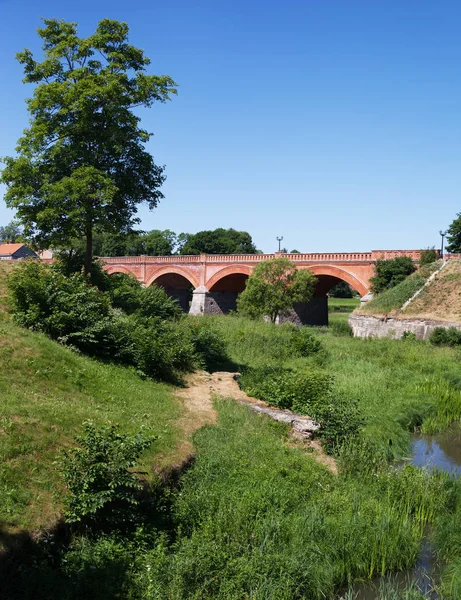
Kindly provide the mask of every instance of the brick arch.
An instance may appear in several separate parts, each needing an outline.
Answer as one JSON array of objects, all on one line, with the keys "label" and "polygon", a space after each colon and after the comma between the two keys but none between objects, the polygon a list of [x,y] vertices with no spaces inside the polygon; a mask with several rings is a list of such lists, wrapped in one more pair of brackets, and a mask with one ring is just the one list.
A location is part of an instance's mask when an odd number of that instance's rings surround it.
[{"label": "brick arch", "polygon": [[218,283],[222,279],[227,276],[232,275],[236,275],[241,274],[245,275],[250,276],[253,270],[251,266],[241,265],[236,265],[223,268],[214,274],[206,283],[206,288],[211,292],[212,287]]},{"label": "brick arch", "polygon": [[174,274],[180,275],[189,281],[194,288],[199,287],[199,281],[196,275],[190,271],[183,269],[179,267],[170,266],[166,266],[161,268],[156,271],[147,279],[146,283],[146,287],[148,287],[154,283],[157,279],[163,275]]},{"label": "brick arch", "polygon": [[110,275],[117,274],[126,274],[135,277],[135,275],[129,268],[119,265],[115,266],[113,266],[105,267],[105,271]]},{"label": "brick arch", "polygon": [[322,276],[322,275],[335,277],[346,282],[362,296],[366,295],[369,291],[369,286],[355,275],[341,268],[329,265],[321,265],[317,266],[301,267],[302,268],[307,268],[317,276]]}]

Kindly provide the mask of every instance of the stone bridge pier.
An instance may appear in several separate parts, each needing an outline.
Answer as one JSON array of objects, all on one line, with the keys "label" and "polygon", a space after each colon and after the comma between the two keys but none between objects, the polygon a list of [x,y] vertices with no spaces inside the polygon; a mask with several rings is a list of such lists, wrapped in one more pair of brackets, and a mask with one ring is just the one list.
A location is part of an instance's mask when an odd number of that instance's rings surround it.
[{"label": "stone bridge pier", "polygon": [[410,256],[415,261],[419,259],[420,251],[412,250],[392,250],[355,253],[282,254],[227,255],[161,256],[109,257],[100,259],[108,273],[125,273],[135,277],[147,287],[153,284],[163,287],[170,296],[176,298],[184,311],[194,315],[213,314],[226,314],[236,309],[238,296],[245,288],[246,282],[256,265],[265,260],[280,256],[286,257],[295,264],[298,269],[309,269],[317,278],[317,284],[314,296],[309,303],[296,305],[293,310],[281,317],[280,321],[289,320],[298,324],[317,325],[328,325],[328,291],[340,281],[345,281],[363,297],[370,291],[370,279],[373,274],[375,260],[382,258],[394,258],[400,256]]}]

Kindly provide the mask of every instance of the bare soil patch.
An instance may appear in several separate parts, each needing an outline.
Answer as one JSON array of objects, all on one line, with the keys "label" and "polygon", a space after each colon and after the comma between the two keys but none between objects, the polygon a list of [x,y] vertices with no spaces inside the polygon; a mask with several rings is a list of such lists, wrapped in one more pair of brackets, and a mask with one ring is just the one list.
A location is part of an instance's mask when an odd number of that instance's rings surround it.
[{"label": "bare soil patch", "polygon": [[217,415],[213,405],[213,397],[217,396],[232,399],[270,417],[293,425],[291,433],[290,445],[301,445],[307,452],[311,453],[313,458],[330,469],[333,473],[337,474],[337,467],[334,459],[326,454],[318,440],[307,439],[302,430],[303,423],[313,422],[309,417],[304,417],[272,407],[257,399],[250,397],[240,389],[236,379],[236,373],[226,372],[216,372],[212,374],[201,371],[193,374],[187,379],[187,387],[177,391],[176,395],[182,404],[184,409],[183,414],[176,425],[182,432],[182,441],[175,451],[175,460],[179,463],[187,463],[194,454],[192,439],[194,432],[206,425],[216,424]]}]

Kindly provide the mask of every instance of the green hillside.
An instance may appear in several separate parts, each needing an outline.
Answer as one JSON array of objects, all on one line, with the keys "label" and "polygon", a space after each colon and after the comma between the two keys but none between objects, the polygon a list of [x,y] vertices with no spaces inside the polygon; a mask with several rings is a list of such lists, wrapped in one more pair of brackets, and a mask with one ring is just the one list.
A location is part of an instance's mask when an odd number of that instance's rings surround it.
[{"label": "green hillside", "polygon": [[54,462],[60,449],[72,443],[73,437],[85,420],[91,420],[98,424],[118,423],[123,431],[138,431],[143,427],[159,438],[144,456],[144,467],[152,473],[152,465],[162,463],[162,456],[173,448],[177,439],[175,425],[180,411],[179,402],[174,397],[170,386],[143,380],[130,369],[101,363],[77,354],[40,335],[14,326],[4,314],[0,324],[0,386],[1,402],[0,425],[0,520],[7,532],[20,529],[35,530],[49,526],[59,514],[61,482]]},{"label": "green hillside", "polygon": [[441,261],[426,265],[417,270],[403,281],[395,286],[378,294],[364,306],[359,308],[356,312],[364,314],[383,315],[388,315],[397,316],[402,306],[420,289],[424,286],[430,276],[441,266]]},{"label": "green hillside", "polygon": [[408,306],[401,314],[406,317],[409,316],[417,316],[422,318],[453,322],[461,322],[461,260],[451,260],[447,265],[435,278]]}]

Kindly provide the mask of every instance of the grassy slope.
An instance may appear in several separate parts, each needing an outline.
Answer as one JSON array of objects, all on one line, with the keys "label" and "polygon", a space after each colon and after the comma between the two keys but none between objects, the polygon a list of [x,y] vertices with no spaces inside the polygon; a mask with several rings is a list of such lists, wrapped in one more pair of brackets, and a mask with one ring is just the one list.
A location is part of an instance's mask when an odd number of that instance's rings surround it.
[{"label": "grassy slope", "polygon": [[404,316],[415,316],[438,320],[461,322],[461,261],[457,260],[452,260],[435,278],[408,307],[402,314]]},{"label": "grassy slope", "polygon": [[435,270],[441,266],[440,261],[424,266],[408,277],[398,285],[377,295],[369,302],[365,306],[360,308],[359,313],[366,314],[388,315],[389,314],[395,315],[403,305],[409,299],[423,286],[427,279]]},{"label": "grassy slope", "polygon": [[177,435],[174,424],[179,414],[179,406],[168,386],[142,380],[128,369],[100,363],[76,354],[39,334],[26,331],[4,321],[0,323],[0,383],[1,405],[0,428],[0,520],[10,528],[36,529],[49,525],[56,517],[59,507],[60,482],[56,467],[53,463],[60,448],[73,443],[73,437],[84,420],[91,420],[98,424],[118,423],[124,431],[139,431],[142,426],[160,437],[146,454],[143,465],[150,471],[155,455],[168,451],[175,443]]},{"label": "grassy slope", "polygon": [[171,386],[141,380],[134,372],[128,369],[98,362],[77,354],[40,335],[15,326],[6,312],[5,278],[14,264],[3,262],[0,266],[0,546],[2,535],[20,529],[35,530],[48,526],[56,520],[61,507],[60,496],[61,484],[55,461],[60,449],[74,443],[73,438],[84,420],[91,420],[98,424],[118,423],[124,431],[139,431],[142,426],[159,438],[145,455],[143,465],[147,471],[152,471],[152,465],[175,460],[175,447],[178,435],[175,426],[180,410],[179,403],[173,396]]}]

